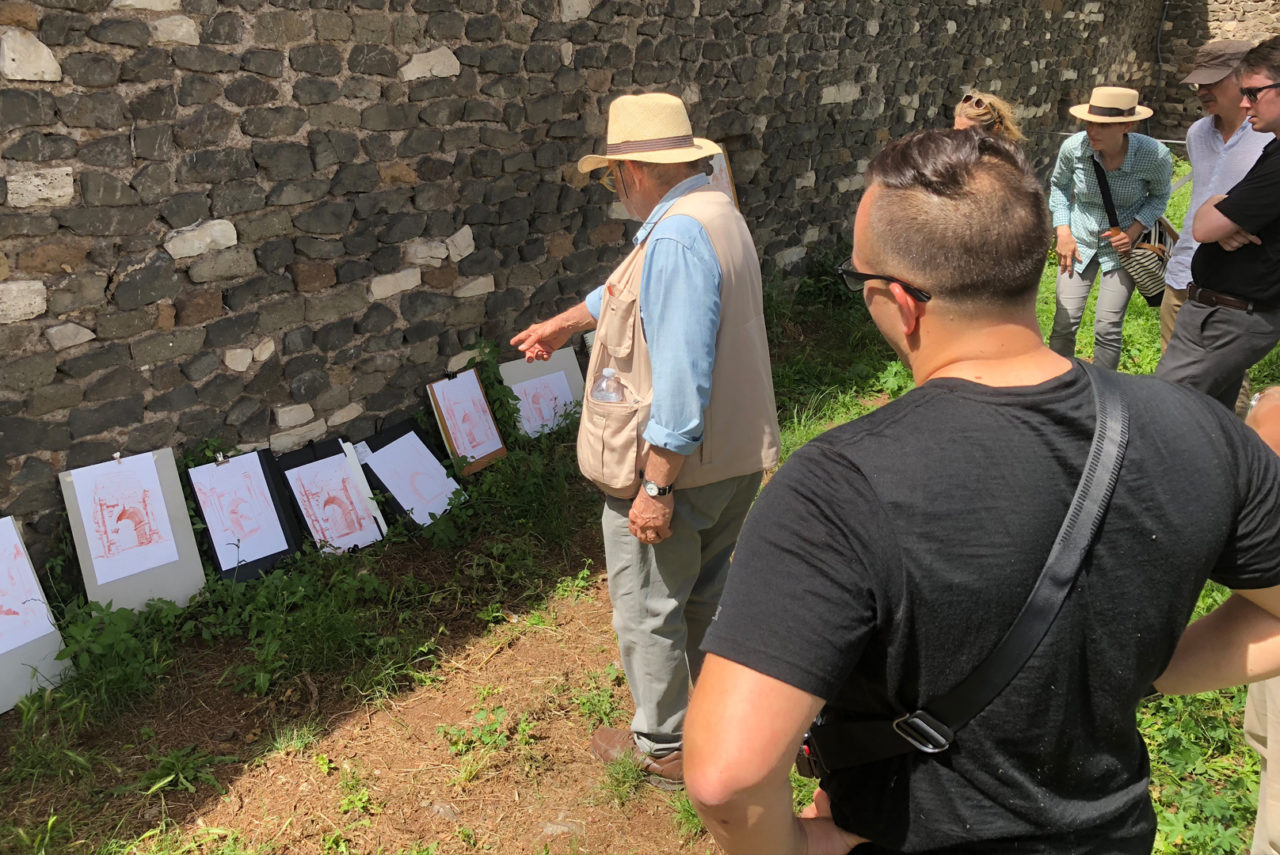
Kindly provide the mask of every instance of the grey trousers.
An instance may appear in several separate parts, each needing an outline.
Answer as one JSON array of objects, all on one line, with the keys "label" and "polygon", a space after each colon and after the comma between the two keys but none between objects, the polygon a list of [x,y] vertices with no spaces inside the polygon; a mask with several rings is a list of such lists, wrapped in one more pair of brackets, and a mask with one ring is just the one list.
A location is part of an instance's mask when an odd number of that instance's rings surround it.
[{"label": "grey trousers", "polygon": [[[1126,310],[1135,287],[1133,279],[1125,271],[1118,269],[1099,276],[1099,294],[1095,309],[1094,333],[1095,337],[1093,364],[1114,370],[1118,367],[1121,352],[1123,323]],[[1049,345],[1053,351],[1068,358],[1074,357],[1077,333],[1099,264],[1096,255],[1079,275],[1072,270],[1058,273],[1056,287],[1056,308]]]},{"label": "grey trousers", "polygon": [[683,725],[691,682],[696,679],[704,657],[699,648],[722,595],[737,537],[760,484],[763,474],[758,472],[699,487],[676,490],[671,536],[655,546],[639,542],[627,529],[632,500],[607,497],[602,518],[609,590],[620,655],[636,710],[631,726],[638,748],[659,756],[681,747]]},{"label": "grey trousers", "polygon": [[[1273,758],[1270,741],[1270,718],[1280,714],[1280,677],[1251,684],[1248,689],[1244,726],[1245,741],[1258,753],[1260,760],[1260,783],[1257,814],[1250,855],[1280,855],[1280,781],[1273,780],[1272,760],[1280,761],[1280,755]],[[1276,745],[1280,749],[1280,738]]]},{"label": "grey trousers", "polygon": [[1258,309],[1252,312],[1220,306],[1212,307],[1189,299],[1178,312],[1174,330],[1164,355],[1155,372],[1156,377],[1190,386],[1212,396],[1229,409],[1234,409],[1242,381],[1249,368],[1265,356],[1280,340],[1280,308]]}]

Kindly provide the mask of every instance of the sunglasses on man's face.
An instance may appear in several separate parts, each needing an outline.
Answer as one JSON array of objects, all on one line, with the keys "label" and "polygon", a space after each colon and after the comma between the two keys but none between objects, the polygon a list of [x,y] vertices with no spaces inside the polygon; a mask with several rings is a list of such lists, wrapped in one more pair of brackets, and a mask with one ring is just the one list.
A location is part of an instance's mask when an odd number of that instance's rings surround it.
[{"label": "sunglasses on man's face", "polygon": [[850,292],[857,294],[862,292],[867,282],[874,281],[897,282],[909,296],[917,302],[922,303],[929,302],[932,298],[928,292],[894,277],[857,271],[853,266],[851,257],[837,268]]},{"label": "sunglasses on man's face", "polygon": [[1265,86],[1257,87],[1241,87],[1240,92],[1242,97],[1252,103],[1256,103],[1261,92],[1270,89],[1280,88],[1280,82],[1276,82]]}]

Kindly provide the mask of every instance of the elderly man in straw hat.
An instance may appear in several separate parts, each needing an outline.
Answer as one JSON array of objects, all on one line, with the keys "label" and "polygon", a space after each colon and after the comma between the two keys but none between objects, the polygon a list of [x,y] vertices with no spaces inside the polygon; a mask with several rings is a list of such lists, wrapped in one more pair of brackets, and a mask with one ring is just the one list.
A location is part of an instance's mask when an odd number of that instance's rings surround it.
[{"label": "elderly man in straw hat", "polygon": [[[632,755],[657,786],[677,786],[683,779],[682,733],[689,687],[701,667],[700,643],[717,607],[739,531],[765,470],[777,462],[779,436],[763,316],[760,265],[747,225],[728,195],[710,188],[701,161],[721,151],[713,142],[694,137],[685,106],[676,96],[656,93],[620,96],[609,107],[606,154],[584,156],[577,165],[583,173],[604,167],[603,185],[615,191],[630,214],[642,223],[630,252],[605,283],[568,311],[523,330],[511,340],[529,359],[545,359],[577,332],[596,329],[578,440],[579,465],[584,475],[606,494],[602,522],[614,626],[636,711],[630,729],[598,728],[591,741],[592,751],[605,762]],[[607,369],[613,377],[611,395],[595,391]]]}]

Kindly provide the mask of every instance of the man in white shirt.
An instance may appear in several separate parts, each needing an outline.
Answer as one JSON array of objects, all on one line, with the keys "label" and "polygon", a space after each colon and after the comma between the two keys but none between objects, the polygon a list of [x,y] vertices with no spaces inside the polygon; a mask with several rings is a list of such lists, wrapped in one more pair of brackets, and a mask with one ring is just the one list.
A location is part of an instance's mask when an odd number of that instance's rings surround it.
[{"label": "man in white shirt", "polygon": [[[1194,68],[1182,82],[1194,86],[1205,115],[1190,126],[1186,135],[1187,154],[1192,166],[1192,194],[1189,209],[1191,215],[1212,196],[1225,193],[1241,180],[1258,159],[1264,147],[1274,136],[1255,131],[1247,119],[1239,88],[1239,62],[1252,46],[1250,42],[1238,40],[1215,40],[1204,45],[1197,51]],[[1199,244],[1194,238],[1189,220],[1184,226],[1166,269],[1166,289],[1161,306],[1161,348],[1164,352],[1173,330],[1177,313],[1187,298],[1187,285],[1191,280],[1191,260]]]}]

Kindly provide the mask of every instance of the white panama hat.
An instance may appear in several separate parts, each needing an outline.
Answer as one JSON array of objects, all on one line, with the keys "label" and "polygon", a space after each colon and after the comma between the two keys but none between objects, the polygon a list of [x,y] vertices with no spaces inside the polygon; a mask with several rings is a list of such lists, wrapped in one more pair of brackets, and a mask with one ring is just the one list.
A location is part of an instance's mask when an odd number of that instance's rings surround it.
[{"label": "white panama hat", "polygon": [[628,160],[655,163],[675,163],[688,162],[721,153],[722,149],[712,141],[694,137],[686,108],[679,97],[663,93],[618,96],[610,105],[607,130],[606,154],[602,155],[586,155],[578,161],[578,169],[584,173],[608,165],[611,161]]},{"label": "white panama hat", "polygon": [[1153,109],[1139,104],[1139,93],[1135,90],[1122,87],[1100,86],[1093,89],[1088,103],[1076,105],[1068,109],[1071,115],[1086,122],[1101,123],[1119,123],[1143,120],[1153,115]]}]

